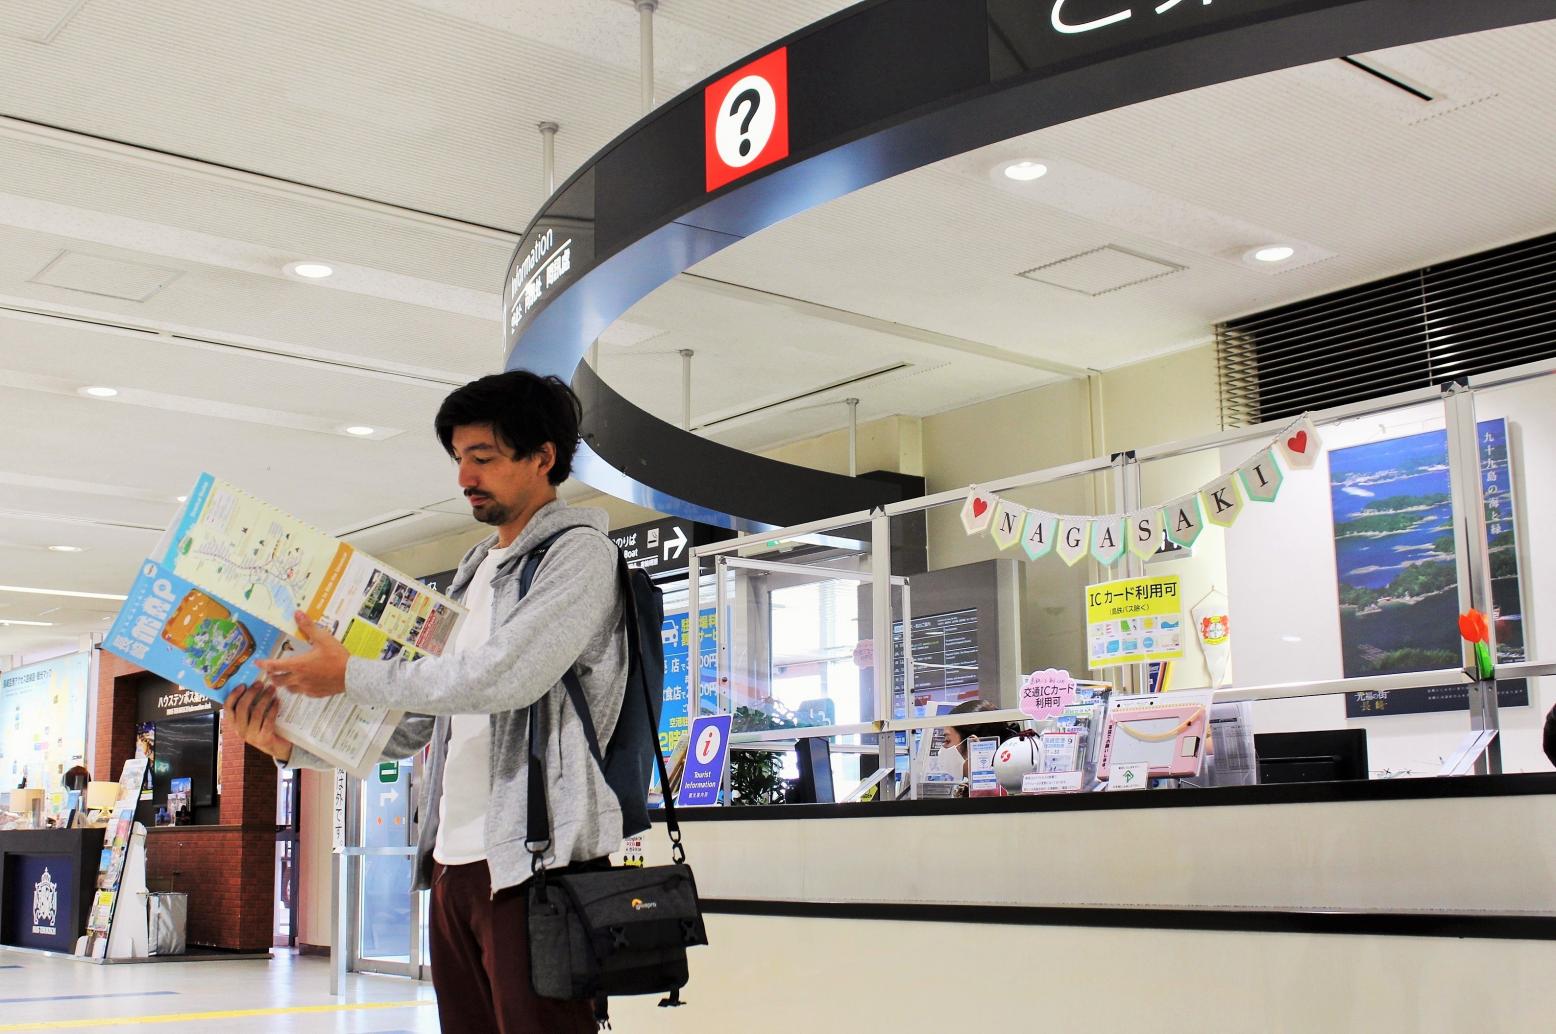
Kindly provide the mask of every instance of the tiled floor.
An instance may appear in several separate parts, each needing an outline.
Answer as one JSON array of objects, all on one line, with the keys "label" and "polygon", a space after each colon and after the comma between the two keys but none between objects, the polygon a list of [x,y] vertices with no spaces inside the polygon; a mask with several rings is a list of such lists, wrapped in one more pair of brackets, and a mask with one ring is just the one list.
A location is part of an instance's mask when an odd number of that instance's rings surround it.
[{"label": "tiled floor", "polygon": [[331,997],[327,959],[298,958],[278,949],[272,961],[169,963],[103,966],[0,949],[0,1032],[63,1030],[83,1032],[127,1030],[235,1034],[311,1032],[338,1034],[433,1034],[439,1029],[431,986],[399,978],[354,975],[348,978],[346,995]]}]

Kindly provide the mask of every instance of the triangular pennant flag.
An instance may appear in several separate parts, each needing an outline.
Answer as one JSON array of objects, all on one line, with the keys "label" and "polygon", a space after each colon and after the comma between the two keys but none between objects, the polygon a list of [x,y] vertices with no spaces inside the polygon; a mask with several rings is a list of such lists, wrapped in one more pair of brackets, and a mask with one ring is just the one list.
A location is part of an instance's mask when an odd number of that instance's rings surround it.
[{"label": "triangular pennant flag", "polygon": [[1224,528],[1230,528],[1235,523],[1245,504],[1238,490],[1236,473],[1224,476],[1208,485],[1200,494],[1206,519],[1211,523]]},{"label": "triangular pennant flag", "polygon": [[1089,552],[1091,519],[1083,517],[1062,517],[1059,522],[1057,543],[1055,549],[1057,553],[1068,565],[1073,566]]},{"label": "triangular pennant flag", "polygon": [[1092,522],[1091,556],[1104,566],[1110,566],[1122,558],[1127,548],[1125,519],[1120,514],[1097,518]]},{"label": "triangular pennant flag", "polygon": [[1262,453],[1244,465],[1239,471],[1244,490],[1249,500],[1261,502],[1275,502],[1283,483],[1284,476],[1275,457],[1274,449]]},{"label": "triangular pennant flag", "polygon": [[1291,469],[1302,470],[1311,469],[1315,464],[1322,447],[1322,441],[1315,426],[1309,418],[1304,416],[1299,422],[1281,434],[1277,441],[1278,447],[1287,466]]},{"label": "triangular pennant flag", "polygon": [[1001,550],[1010,549],[1020,538],[1026,511],[1024,506],[1002,499],[996,506],[990,531],[990,535],[997,547]]},{"label": "triangular pennant flag", "polygon": [[1058,529],[1058,519],[1056,515],[1035,509],[1027,510],[1022,537],[1022,547],[1030,559],[1036,560],[1051,552],[1056,541]]},{"label": "triangular pennant flag", "polygon": [[968,536],[980,534],[988,530],[992,522],[994,511],[999,502],[998,497],[975,487],[970,489],[961,514],[962,522]]},{"label": "triangular pennant flag", "polygon": [[1160,547],[1162,535],[1162,525],[1159,515],[1160,511],[1151,510],[1129,514],[1126,519],[1126,535],[1130,552],[1141,560],[1147,560],[1154,556]]},{"label": "triangular pennant flag", "polygon": [[1163,507],[1162,519],[1165,536],[1172,542],[1184,548],[1191,548],[1205,527],[1200,505],[1199,496],[1195,494],[1174,501]]}]

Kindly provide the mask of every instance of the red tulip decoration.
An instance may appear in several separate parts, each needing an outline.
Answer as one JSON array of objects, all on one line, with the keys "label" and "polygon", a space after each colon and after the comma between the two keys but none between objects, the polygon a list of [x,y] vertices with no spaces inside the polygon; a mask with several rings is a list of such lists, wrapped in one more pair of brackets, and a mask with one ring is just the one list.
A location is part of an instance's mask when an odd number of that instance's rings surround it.
[{"label": "red tulip decoration", "polygon": [[1459,616],[1458,625],[1462,638],[1474,646],[1478,679],[1489,681],[1494,678],[1494,665],[1489,646],[1490,634],[1486,615],[1474,609]]}]

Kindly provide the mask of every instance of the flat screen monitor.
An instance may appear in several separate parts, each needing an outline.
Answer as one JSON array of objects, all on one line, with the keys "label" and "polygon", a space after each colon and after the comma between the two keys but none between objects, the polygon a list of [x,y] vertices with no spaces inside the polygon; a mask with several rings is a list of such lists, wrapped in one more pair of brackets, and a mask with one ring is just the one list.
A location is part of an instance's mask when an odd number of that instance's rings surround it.
[{"label": "flat screen monitor", "polygon": [[799,741],[796,748],[799,777],[797,781],[794,803],[835,803],[829,740],[824,737],[810,737]]},{"label": "flat screen monitor", "polygon": [[1260,784],[1334,781],[1341,780],[1366,780],[1369,776],[1366,731],[1361,729],[1342,729],[1283,733],[1261,733],[1254,736]]},{"label": "flat screen monitor", "polygon": [[164,805],[173,779],[189,779],[190,805],[198,808],[216,803],[216,714],[208,714],[164,720],[155,723],[154,757],[152,767],[153,802],[159,807]]}]

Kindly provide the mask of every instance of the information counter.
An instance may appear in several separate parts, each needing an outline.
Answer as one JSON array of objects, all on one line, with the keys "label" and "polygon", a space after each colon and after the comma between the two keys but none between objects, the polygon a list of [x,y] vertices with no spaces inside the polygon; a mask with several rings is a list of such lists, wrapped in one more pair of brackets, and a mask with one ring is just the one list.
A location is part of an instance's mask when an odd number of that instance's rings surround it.
[{"label": "information counter", "polygon": [[[803,1014],[790,995],[827,1006],[828,1029],[878,1029],[906,1033],[967,1027],[959,1002],[999,1003],[990,1017],[1042,1017],[1048,1030],[1307,1030],[1515,1031],[1547,1029],[1556,994],[1556,774],[1524,774],[833,805],[684,809],[683,840],[707,913],[711,947],[692,952],[692,980],[684,994],[710,1029],[787,1030]],[[617,1024],[647,1031],[673,1030],[673,1022],[634,1002],[624,1007]],[[662,818],[643,836],[647,864],[669,861]]]},{"label": "information counter", "polygon": [[[1148,790],[849,804],[681,809],[685,841],[702,893],[713,909],[889,919],[935,919],[950,905],[959,921],[1131,925],[1254,930],[1332,926],[1338,931],[1556,939],[1556,813],[1556,773]],[[658,823],[644,841],[650,864],[668,853]]]},{"label": "information counter", "polygon": [[78,938],[85,933],[104,843],[103,828],[0,831],[0,945],[73,953]]}]

